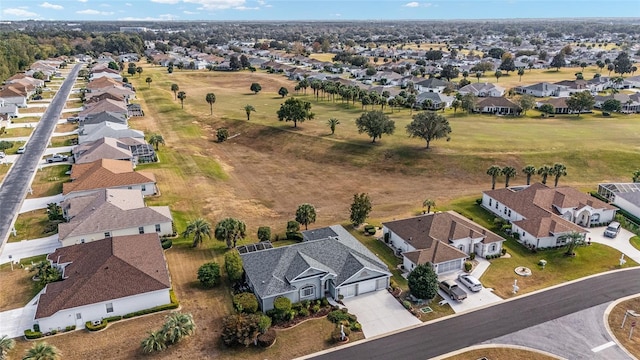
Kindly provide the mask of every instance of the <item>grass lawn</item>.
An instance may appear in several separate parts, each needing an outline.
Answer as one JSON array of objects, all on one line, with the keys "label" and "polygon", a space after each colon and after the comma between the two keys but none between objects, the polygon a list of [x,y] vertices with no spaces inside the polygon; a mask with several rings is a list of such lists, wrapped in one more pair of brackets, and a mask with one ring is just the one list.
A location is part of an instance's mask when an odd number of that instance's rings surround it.
[{"label": "grass lawn", "polygon": [[10,121],[13,123],[26,123],[37,122],[41,119],[40,118],[39,116],[34,116],[30,117],[27,117],[15,118]]},{"label": "grass lawn", "polygon": [[19,111],[20,114],[34,114],[43,113],[46,111],[46,107],[42,107],[38,106],[37,107],[23,108],[22,107]]},{"label": "grass lawn", "polygon": [[78,139],[78,135],[66,135],[68,136],[64,136],[52,137],[50,141],[51,143],[51,147],[57,147],[70,146],[74,144],[77,144]]},{"label": "grass lawn", "polygon": [[4,177],[8,172],[10,168],[11,167],[9,163],[5,163],[1,165],[0,166],[0,183]]},{"label": "grass lawn", "polygon": [[[25,144],[25,142],[21,141],[13,141],[13,147],[8,149],[4,150],[5,154],[10,155],[14,155],[18,149],[19,148]],[[0,142],[2,139],[3,138],[0,138]]]},{"label": "grass lawn", "polygon": [[14,265],[14,269],[12,272],[10,264],[4,264],[0,266],[0,288],[5,289],[11,289],[11,291],[6,291],[0,292],[0,311],[4,311],[21,307],[27,304],[42,288],[38,283],[31,280],[34,274],[26,270],[32,263],[36,263],[45,259],[44,255],[40,256],[21,260],[19,265]]},{"label": "grass lawn", "polygon": [[532,360],[554,360],[559,358],[557,357],[552,357],[533,351],[508,347],[489,347],[487,348],[478,349],[467,351],[457,355],[445,358],[447,360],[459,360],[480,359],[503,360],[523,359]]},{"label": "grass lawn", "polygon": [[70,165],[55,165],[53,166],[45,167],[37,171],[31,187],[33,191],[33,194],[28,194],[27,198],[36,198],[56,195],[62,193],[62,184],[70,179],[71,176],[64,174],[69,171],[71,167]]},{"label": "grass lawn", "polygon": [[621,324],[627,309],[632,309],[637,312],[640,307],[640,297],[636,297],[622,302],[615,306],[609,315],[607,320],[610,328],[617,340],[632,354],[637,358],[640,357],[640,338],[637,332],[637,327],[635,330],[630,341],[629,338],[630,322],[636,320],[631,317],[627,318],[624,328],[621,329]]},{"label": "grass lawn", "polygon": [[30,135],[34,129],[35,128],[24,126],[26,127],[11,128],[5,129],[5,133],[1,135],[0,136],[0,140],[2,140],[2,138],[21,137],[25,137]]},{"label": "grass lawn", "polygon": [[634,236],[629,240],[632,246],[637,249],[640,250],[640,236]]},{"label": "grass lawn", "polygon": [[77,124],[67,123],[61,123],[63,124],[58,124],[55,128],[54,133],[60,133],[69,132],[78,129],[78,125]]},{"label": "grass lawn", "polygon": [[[16,232],[17,232],[16,236],[9,234],[8,242],[18,242],[24,240],[31,240],[46,237],[57,233],[57,226],[52,226],[52,224],[49,220],[47,214],[46,209],[40,209],[24,213],[18,215],[15,225]],[[50,231],[44,231],[46,230],[52,230]]]}]

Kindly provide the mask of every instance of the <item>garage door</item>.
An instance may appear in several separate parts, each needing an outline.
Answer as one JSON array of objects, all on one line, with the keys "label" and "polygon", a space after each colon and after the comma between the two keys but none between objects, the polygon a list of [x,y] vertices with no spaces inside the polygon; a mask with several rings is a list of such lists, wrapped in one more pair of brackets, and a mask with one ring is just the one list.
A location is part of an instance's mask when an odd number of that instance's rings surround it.
[{"label": "garage door", "polygon": [[438,264],[438,266],[437,273],[440,274],[461,269],[461,261],[459,260],[453,260],[455,261],[451,261]]},{"label": "garage door", "polygon": [[351,285],[340,288],[340,295],[342,295],[346,298],[355,296],[356,294],[356,285],[354,284],[355,285]]},{"label": "garage door", "polygon": [[374,291],[376,290],[376,279],[372,279],[374,280],[369,280],[361,282],[358,285],[358,295]]}]

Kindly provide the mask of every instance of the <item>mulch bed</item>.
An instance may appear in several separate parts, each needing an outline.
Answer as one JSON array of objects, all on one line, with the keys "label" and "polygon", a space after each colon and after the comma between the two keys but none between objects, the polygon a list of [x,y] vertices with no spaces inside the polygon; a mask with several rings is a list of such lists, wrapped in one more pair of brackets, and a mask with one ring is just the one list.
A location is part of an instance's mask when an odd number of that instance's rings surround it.
[{"label": "mulch bed", "polygon": [[301,317],[303,316],[296,316],[293,320],[282,323],[275,324],[271,327],[279,330],[286,329],[293,327],[307,320],[320,318],[325,317],[332,311],[332,306],[327,306],[320,309],[317,313],[311,314],[307,316]]}]

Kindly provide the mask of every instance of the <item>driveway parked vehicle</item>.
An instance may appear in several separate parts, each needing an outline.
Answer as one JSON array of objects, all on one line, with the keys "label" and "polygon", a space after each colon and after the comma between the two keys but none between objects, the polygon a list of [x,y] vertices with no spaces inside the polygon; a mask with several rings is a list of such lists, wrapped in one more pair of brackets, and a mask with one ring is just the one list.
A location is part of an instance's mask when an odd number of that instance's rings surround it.
[{"label": "driveway parked vehicle", "polygon": [[26,147],[24,146],[20,147],[19,147],[16,152],[16,154],[24,154],[25,150]]},{"label": "driveway parked vehicle", "polygon": [[47,164],[48,163],[61,162],[66,162],[68,159],[68,157],[64,155],[59,154],[55,154],[50,157],[46,159]]},{"label": "driveway parked vehicle", "polygon": [[4,158],[6,155],[4,152],[0,151],[0,159]]},{"label": "driveway parked vehicle", "polygon": [[474,277],[470,275],[466,274],[461,274],[458,276],[458,280],[465,286],[470,290],[474,292],[478,292],[482,290],[482,285],[480,281]]},{"label": "driveway parked vehicle", "polygon": [[439,283],[439,287],[453,300],[461,301],[467,298],[467,293],[462,289],[452,280],[444,280]]},{"label": "driveway parked vehicle", "polygon": [[619,222],[613,221],[607,227],[604,232],[604,237],[614,238],[617,236],[620,231],[621,226]]}]

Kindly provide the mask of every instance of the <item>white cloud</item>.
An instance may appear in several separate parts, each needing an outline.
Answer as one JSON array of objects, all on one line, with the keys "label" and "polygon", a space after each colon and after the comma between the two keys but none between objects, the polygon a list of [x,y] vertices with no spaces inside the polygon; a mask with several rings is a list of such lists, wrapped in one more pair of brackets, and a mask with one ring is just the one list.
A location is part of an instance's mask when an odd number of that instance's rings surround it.
[{"label": "white cloud", "polygon": [[260,5],[264,5],[267,3],[263,0],[257,0],[257,3]]},{"label": "white cloud", "polygon": [[88,0],[77,0],[80,2],[84,3],[88,2]]},{"label": "white cloud", "polygon": [[419,6],[421,5],[417,2],[410,2],[408,3],[402,6],[406,7],[409,7],[414,8]]},{"label": "white cloud", "polygon": [[130,3],[125,3],[125,6],[129,6],[129,7],[133,5]]},{"label": "white cloud", "polygon": [[258,10],[261,8],[257,7],[252,7],[242,6],[238,6],[233,8],[236,10],[241,10],[239,11],[250,10]]},{"label": "white cloud", "polygon": [[179,2],[181,0],[151,0],[152,2],[164,4],[175,4]]},{"label": "white cloud", "polygon": [[337,17],[341,17],[343,15],[339,13],[335,13],[337,14],[333,14],[333,16]]},{"label": "white cloud", "polygon": [[244,7],[246,0],[184,0],[185,3],[191,3],[201,5],[202,10],[217,10],[235,8],[239,8]]},{"label": "white cloud", "polygon": [[25,18],[38,18],[39,16],[37,13],[31,12],[27,10],[18,8],[8,8],[3,10],[2,9],[2,13],[6,15],[11,15],[16,17]]},{"label": "white cloud", "polygon": [[77,14],[86,15],[99,15],[106,16],[115,14],[112,12],[105,12],[92,9],[86,9],[88,10],[84,10],[76,11]]},{"label": "white cloud", "polygon": [[111,7],[111,5],[104,3],[100,4],[101,7]]},{"label": "white cloud", "polygon": [[190,15],[196,15],[200,13],[198,12],[188,11],[186,10],[182,12],[185,14]]},{"label": "white cloud", "polygon": [[175,20],[179,17],[169,14],[162,14],[164,15],[160,15],[157,17],[144,17],[146,18],[128,17],[120,18],[117,20],[124,21],[168,21]]},{"label": "white cloud", "polygon": [[41,4],[40,7],[52,9],[57,10],[62,10],[64,6],[52,4],[48,2],[45,2]]}]

